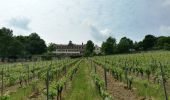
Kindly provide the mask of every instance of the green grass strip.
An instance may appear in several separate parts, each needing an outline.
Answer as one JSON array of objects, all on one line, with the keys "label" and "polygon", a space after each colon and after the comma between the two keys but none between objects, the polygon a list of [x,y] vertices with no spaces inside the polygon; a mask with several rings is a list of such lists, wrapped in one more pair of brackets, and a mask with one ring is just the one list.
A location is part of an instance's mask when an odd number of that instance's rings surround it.
[{"label": "green grass strip", "polygon": [[96,91],[95,83],[93,81],[92,77],[91,77],[89,68],[87,64],[87,63],[84,62],[86,61],[82,61],[80,65],[80,67],[77,74],[76,75],[73,79],[72,84],[72,89],[70,90],[65,98],[65,100],[102,100],[97,90]]}]

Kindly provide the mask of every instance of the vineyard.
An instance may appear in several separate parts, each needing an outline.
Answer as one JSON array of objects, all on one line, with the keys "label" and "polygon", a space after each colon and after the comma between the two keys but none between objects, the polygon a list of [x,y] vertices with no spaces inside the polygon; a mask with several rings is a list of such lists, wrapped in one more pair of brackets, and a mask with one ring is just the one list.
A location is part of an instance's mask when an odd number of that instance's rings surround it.
[{"label": "vineyard", "polygon": [[154,52],[141,53],[133,54],[128,54],[105,56],[99,56],[87,58],[56,60],[49,61],[29,62],[6,64],[0,64],[0,80],[1,100],[104,100],[102,99],[109,100],[168,100],[170,97],[170,52],[166,51],[156,51]]}]

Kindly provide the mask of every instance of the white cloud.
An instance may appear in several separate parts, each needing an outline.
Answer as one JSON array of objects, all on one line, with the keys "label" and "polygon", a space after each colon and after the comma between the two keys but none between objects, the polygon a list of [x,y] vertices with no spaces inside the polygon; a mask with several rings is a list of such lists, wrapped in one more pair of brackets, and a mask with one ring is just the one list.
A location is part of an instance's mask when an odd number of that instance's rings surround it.
[{"label": "white cloud", "polygon": [[90,25],[89,27],[91,32],[91,36],[98,42],[104,41],[105,39],[109,37],[109,33],[112,32],[108,29],[107,28],[103,30],[100,30],[97,26],[93,25]]},{"label": "white cloud", "polygon": [[170,26],[161,26],[159,30],[161,34],[161,35],[170,36]]},{"label": "white cloud", "polygon": [[105,29],[100,31],[100,34],[101,32],[104,36],[108,36],[112,34],[111,33],[112,31],[110,29],[106,28]]},{"label": "white cloud", "polygon": [[10,26],[15,27],[13,28],[18,28],[24,30],[30,30],[29,26],[30,22],[30,20],[28,18],[24,17],[17,17],[15,18],[11,18],[9,21]]},{"label": "white cloud", "polygon": [[163,5],[166,6],[170,6],[170,0],[163,0]]},{"label": "white cloud", "polygon": [[[28,34],[32,32],[37,32],[45,41],[49,42],[62,43],[66,43],[70,40],[76,43],[86,42],[88,40],[92,40],[95,42],[99,41],[101,42],[106,39],[110,35],[118,39],[125,36],[130,37],[134,40],[140,40],[145,34],[149,33],[153,33],[158,34],[158,30],[160,25],[169,25],[170,17],[170,11],[167,6],[170,5],[170,0],[0,0],[0,10],[1,14],[0,19],[0,27],[5,27],[12,28],[14,32],[14,35],[23,34]],[[32,22],[22,20],[16,16],[26,17]],[[11,19],[11,23],[9,26],[9,19]],[[28,29],[31,28],[31,30],[22,30],[24,29]],[[165,8],[161,6],[166,5]],[[163,28],[162,30],[167,30]]]},{"label": "white cloud", "polygon": [[99,42],[97,43],[101,42],[111,35],[111,31],[112,32],[110,29],[106,28],[103,29],[103,27],[98,27],[100,26],[96,23],[94,23],[96,22],[90,19],[85,19],[82,21],[82,25],[86,28],[87,31],[88,29],[91,36],[95,41],[95,42]]}]

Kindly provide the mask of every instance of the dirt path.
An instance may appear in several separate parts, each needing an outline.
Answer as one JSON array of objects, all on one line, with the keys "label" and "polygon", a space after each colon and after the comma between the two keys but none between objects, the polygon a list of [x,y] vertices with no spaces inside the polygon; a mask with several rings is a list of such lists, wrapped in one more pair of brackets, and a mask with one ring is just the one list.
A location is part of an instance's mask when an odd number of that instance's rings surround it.
[{"label": "dirt path", "polygon": [[[115,99],[116,100],[141,100],[141,99],[137,97],[137,96],[133,90],[129,90],[125,88],[125,84],[114,79],[112,75],[109,73],[107,73],[107,85],[108,85],[107,89],[110,94],[112,94],[112,95]],[[102,67],[98,66],[97,69],[97,74],[101,75],[99,76],[102,77],[104,80],[104,71]]]},{"label": "dirt path", "polygon": [[102,100],[97,90],[96,89],[95,85],[92,78],[90,74],[90,70],[86,62],[84,61],[82,61],[80,65],[80,67],[77,73],[74,77],[72,83],[72,87],[70,88],[73,88],[69,91],[64,100]]}]

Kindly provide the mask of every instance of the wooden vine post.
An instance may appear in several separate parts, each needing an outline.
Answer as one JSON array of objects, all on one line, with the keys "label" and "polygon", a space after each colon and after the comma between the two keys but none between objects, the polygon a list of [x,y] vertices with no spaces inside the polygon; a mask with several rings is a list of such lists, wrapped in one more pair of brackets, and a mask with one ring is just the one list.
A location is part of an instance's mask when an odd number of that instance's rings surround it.
[{"label": "wooden vine post", "polygon": [[47,70],[46,83],[47,95],[47,100],[49,100],[49,69]]},{"label": "wooden vine post", "polygon": [[29,65],[27,65],[28,71],[27,69],[28,73],[27,71],[28,75],[27,78],[28,76],[28,84],[29,82],[30,77],[29,74]]},{"label": "wooden vine post", "polygon": [[[107,89],[107,71],[105,67],[104,69],[104,75],[105,81],[106,91]],[[106,67],[106,56],[105,58],[105,65]]]},{"label": "wooden vine post", "polygon": [[92,63],[92,59],[90,59],[90,61],[92,72],[93,70]]},{"label": "wooden vine post", "polygon": [[160,63],[161,72],[163,85],[165,97],[165,100],[168,100],[168,95],[167,94],[165,81],[164,75],[163,68],[162,64]]},{"label": "wooden vine post", "polygon": [[105,67],[104,70],[105,81],[106,91],[107,89],[107,71]]},{"label": "wooden vine post", "polygon": [[33,78],[35,78],[35,72],[34,69],[35,71],[36,62],[34,62],[33,69]]},{"label": "wooden vine post", "polygon": [[127,84],[127,88],[128,86],[128,71],[127,73],[128,70],[127,65],[125,60],[125,80]]},{"label": "wooden vine post", "polygon": [[96,66],[92,59],[91,60],[91,68],[93,69],[94,67],[94,71],[96,74]]},{"label": "wooden vine post", "polygon": [[64,68],[65,77],[67,74],[67,70],[66,66],[67,68],[67,64]]},{"label": "wooden vine post", "polygon": [[95,72],[96,74],[96,69],[97,65],[94,64]]},{"label": "wooden vine post", "polygon": [[[67,64],[64,69],[65,71],[65,78],[67,75],[67,70],[66,66],[67,68]],[[66,86],[66,81],[65,84],[65,91],[67,87]]]},{"label": "wooden vine post", "polygon": [[1,92],[1,97],[3,97],[3,88],[4,82],[3,81],[4,79],[3,70],[3,68],[1,72],[2,76],[1,79],[2,79]]}]

